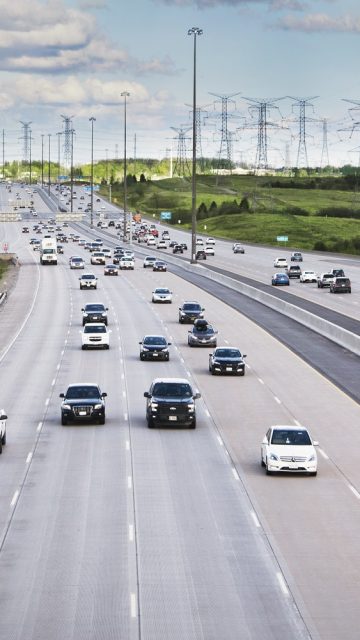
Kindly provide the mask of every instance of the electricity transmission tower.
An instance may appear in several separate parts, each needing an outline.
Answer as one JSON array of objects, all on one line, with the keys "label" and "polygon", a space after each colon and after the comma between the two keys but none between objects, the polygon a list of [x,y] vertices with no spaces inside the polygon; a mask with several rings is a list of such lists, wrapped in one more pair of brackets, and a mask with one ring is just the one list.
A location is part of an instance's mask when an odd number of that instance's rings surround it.
[{"label": "electricity transmission tower", "polygon": [[177,156],[174,167],[173,171],[173,175],[177,175],[184,178],[185,174],[191,175],[190,166],[187,160],[186,153],[186,134],[192,127],[185,128],[181,128],[171,127],[178,135],[178,145]]},{"label": "electricity transmission tower", "polygon": [[19,139],[23,139],[23,159],[24,163],[29,161],[29,157],[31,134],[31,130],[30,128],[31,122],[27,122],[19,121],[22,125],[23,132],[23,136]]},{"label": "electricity transmission tower", "polygon": [[224,151],[226,160],[225,165],[231,172],[232,168],[232,136],[228,128],[228,120],[231,116],[228,111],[229,102],[235,105],[236,103],[231,98],[239,94],[240,92],[227,95],[221,95],[209,92],[212,95],[220,99],[214,102],[214,106],[217,102],[221,102],[221,137],[219,154],[218,159],[218,172],[222,163]]},{"label": "electricity transmission tower", "polygon": [[[195,109],[195,114],[196,148],[196,159],[199,164],[201,171],[204,171],[204,159],[202,151],[202,139],[201,132],[202,122],[204,118],[208,117],[205,108],[210,105],[205,105],[201,106],[197,106]],[[190,114],[191,120],[193,117],[193,112],[192,105],[187,104],[185,105],[191,108]]]},{"label": "electricity transmission tower", "polygon": [[328,144],[327,140],[328,126],[327,128],[328,123],[326,118],[324,118],[322,122],[323,134],[322,150],[321,157],[320,167],[323,168],[326,166],[329,166],[330,162],[329,161]]},{"label": "electricity transmission tower", "polygon": [[75,116],[67,117],[69,116],[60,115],[64,123],[64,143],[63,147],[64,151],[64,163],[67,167],[71,165],[72,145],[72,118]]},{"label": "electricity transmission tower", "polygon": [[313,107],[312,103],[309,101],[319,97],[317,96],[306,98],[291,97],[289,98],[296,101],[292,106],[293,108],[296,107],[299,109],[299,137],[296,167],[302,166],[308,168],[308,160],[306,144],[306,122],[311,119],[306,117],[306,108]]},{"label": "electricity transmission tower", "polygon": [[268,164],[268,127],[279,128],[277,124],[269,121],[268,118],[272,109],[279,109],[274,103],[284,98],[279,98],[272,100],[260,100],[244,97],[250,104],[249,111],[251,115],[257,114],[257,147],[255,165],[256,169],[267,169],[269,165]]}]

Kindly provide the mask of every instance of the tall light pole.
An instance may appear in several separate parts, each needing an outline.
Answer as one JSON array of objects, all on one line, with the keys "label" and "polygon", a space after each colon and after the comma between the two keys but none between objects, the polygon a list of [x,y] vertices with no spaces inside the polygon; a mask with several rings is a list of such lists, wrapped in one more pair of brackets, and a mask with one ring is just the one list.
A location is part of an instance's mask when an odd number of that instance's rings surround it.
[{"label": "tall light pole", "polygon": [[73,128],[69,131],[71,135],[71,157],[70,178],[70,210],[72,214],[73,212],[73,196],[74,176],[74,170],[73,163],[74,159],[73,152],[73,144],[74,130]]},{"label": "tall light pole", "polygon": [[29,133],[30,131],[29,144],[29,173],[30,187],[32,183],[32,132],[30,128]]},{"label": "tall light pole", "polygon": [[197,224],[196,215],[196,38],[204,33],[201,28],[193,27],[188,30],[188,35],[193,36],[193,104],[192,108],[193,112],[192,141],[192,221],[191,254],[191,263],[196,263],[196,228]]},{"label": "tall light pole", "polygon": [[41,144],[41,183],[42,189],[44,186],[44,134],[41,134],[42,141]]},{"label": "tall light pole", "polygon": [[60,211],[60,137],[62,134],[62,132],[57,132],[58,144],[58,178],[57,176],[58,189],[57,194],[58,192],[58,211]]},{"label": "tall light pole", "polygon": [[[126,118],[127,114],[126,111],[127,99],[130,95],[130,93],[124,90],[121,94],[122,97],[124,97],[124,163],[124,171],[123,175],[124,185],[124,216],[123,231],[124,239],[126,242],[127,228],[127,183],[126,179],[127,165],[126,144],[127,138],[127,122]],[[131,222],[130,227],[131,229]]]},{"label": "tall light pole", "polygon": [[50,161],[51,153],[50,155],[51,147],[51,134],[48,134],[48,193],[50,196],[50,182],[51,178],[50,167]]},{"label": "tall light pole", "polygon": [[90,218],[90,225],[92,229],[93,227],[93,202],[94,180],[94,159],[93,155],[94,137],[94,123],[97,119],[94,117],[90,117],[89,120],[91,123],[91,177],[90,181],[91,195],[91,204],[90,209],[91,207]]}]

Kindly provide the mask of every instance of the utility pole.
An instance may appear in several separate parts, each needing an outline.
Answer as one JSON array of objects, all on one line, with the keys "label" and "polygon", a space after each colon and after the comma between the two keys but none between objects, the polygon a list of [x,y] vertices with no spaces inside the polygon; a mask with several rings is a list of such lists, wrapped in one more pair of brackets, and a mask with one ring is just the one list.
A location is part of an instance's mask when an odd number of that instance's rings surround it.
[{"label": "utility pole", "polygon": [[44,186],[44,134],[41,134],[42,141],[41,144],[41,183],[42,189]]},{"label": "utility pole", "polygon": [[306,98],[290,97],[291,99],[296,101],[292,106],[293,108],[295,107],[299,109],[299,137],[297,157],[297,162],[296,164],[297,168],[305,167],[307,169],[309,168],[306,144],[306,122],[310,119],[306,117],[306,109],[310,107],[314,108],[312,103],[310,101],[318,97],[319,96],[315,96]]},{"label": "utility pole", "polygon": [[71,140],[72,132],[71,134],[72,126],[72,118],[75,116],[70,116],[60,115],[64,123],[64,163],[67,168],[71,159]]},{"label": "utility pole", "polygon": [[92,229],[94,225],[93,222],[93,203],[94,181],[94,158],[93,154],[94,138],[94,123],[97,119],[94,117],[90,117],[89,120],[91,123],[91,179],[90,183],[91,193],[91,203],[90,222],[90,226]]},{"label": "utility pole", "polygon": [[322,125],[323,131],[323,138],[322,147],[321,160],[320,167],[323,169],[326,165],[328,168],[330,164],[329,159],[328,147],[327,138],[328,129],[327,126],[328,122],[326,118],[324,118],[323,121]]},{"label": "utility pole", "polygon": [[[127,239],[127,150],[126,146],[127,138],[127,111],[126,107],[127,103],[127,99],[130,95],[129,91],[124,91],[120,94],[124,99],[124,147],[123,170],[124,194],[124,206],[123,229],[124,241],[128,240]],[[130,235],[132,230],[131,219],[130,221]]]},{"label": "utility pole", "polygon": [[5,179],[5,132],[3,128],[2,133],[2,168],[3,166],[2,175],[3,179]]},{"label": "utility pole", "polygon": [[221,137],[219,154],[218,159],[218,173],[220,168],[221,162],[223,155],[225,149],[226,153],[226,158],[228,170],[231,172],[232,168],[232,137],[228,128],[228,120],[230,116],[228,112],[228,107],[229,103],[236,104],[231,98],[239,94],[241,92],[225,95],[220,95],[215,93],[209,92],[212,95],[220,99],[214,103],[221,102]]},{"label": "utility pole", "polygon": [[31,143],[32,139],[32,133],[30,128],[29,133],[30,131],[29,142],[29,175],[30,187],[32,183],[32,147]]},{"label": "utility pole", "polygon": [[73,143],[74,129],[71,129],[70,132],[71,147],[70,160],[71,158],[70,179],[71,183],[70,184],[70,201],[71,213],[73,213],[73,162]]},{"label": "utility pole", "polygon": [[51,156],[51,134],[48,134],[48,195],[50,195],[51,174],[51,166],[50,162]]},{"label": "utility pole", "polygon": [[177,157],[173,171],[173,175],[177,175],[180,177],[184,177],[186,174],[190,176],[190,167],[186,155],[186,137],[186,133],[191,130],[191,127],[183,128],[170,127],[178,134],[177,138],[178,142],[177,153]]},{"label": "utility pole", "polygon": [[[272,100],[261,100],[245,97],[243,98],[250,103],[249,110],[250,114],[257,113],[257,147],[255,163],[256,170],[268,168],[268,127],[277,128],[279,127],[275,123],[269,122],[268,118],[272,109],[279,109],[274,103],[284,98],[279,98]],[[244,128],[248,128],[246,124]]]}]

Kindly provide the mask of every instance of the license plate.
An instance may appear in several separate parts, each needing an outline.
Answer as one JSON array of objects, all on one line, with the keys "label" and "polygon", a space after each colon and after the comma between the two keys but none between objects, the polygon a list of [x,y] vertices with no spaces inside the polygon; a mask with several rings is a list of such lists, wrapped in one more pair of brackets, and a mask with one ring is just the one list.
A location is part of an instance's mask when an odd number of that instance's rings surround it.
[{"label": "license plate", "polygon": [[153,352],[153,356],[156,357],[158,356],[158,353],[157,352]]},{"label": "license plate", "polygon": [[86,416],[86,411],[79,411],[79,416]]},{"label": "license plate", "polygon": [[232,367],[226,367],[226,371],[232,371]]},{"label": "license plate", "polygon": [[177,416],[169,416],[169,421],[177,421]]}]

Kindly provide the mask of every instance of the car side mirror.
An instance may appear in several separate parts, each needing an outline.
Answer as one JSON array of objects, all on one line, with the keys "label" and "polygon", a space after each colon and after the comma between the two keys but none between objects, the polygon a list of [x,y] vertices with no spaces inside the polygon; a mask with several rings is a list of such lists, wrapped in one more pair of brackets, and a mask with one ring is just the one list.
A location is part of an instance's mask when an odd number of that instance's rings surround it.
[{"label": "car side mirror", "polygon": [[84,308],[80,308],[82,309],[80,310],[84,312]]},{"label": "car side mirror", "polygon": [[247,356],[247,354],[243,354],[242,357],[242,358],[246,358]]},{"label": "car side mirror", "polygon": [[103,398],[107,397],[107,393],[105,392],[104,391],[101,395],[102,399]]},{"label": "car side mirror", "polygon": [[268,444],[268,441],[266,435],[263,439],[262,444]]},{"label": "car side mirror", "polygon": [[59,396],[60,398],[64,398],[65,396],[65,394],[64,393],[60,393]]},{"label": "car side mirror", "polygon": [[193,396],[194,400],[201,398],[201,394],[200,392],[196,392]]},{"label": "car side mirror", "polygon": [[1,416],[0,414],[0,420],[6,420],[8,416],[6,414],[2,414]]},{"label": "car side mirror", "polygon": [[146,392],[148,391],[144,392],[144,397],[148,398],[152,397],[151,396],[150,392]]},{"label": "car side mirror", "polygon": [[313,446],[319,446],[319,442],[317,441],[313,441]]}]

